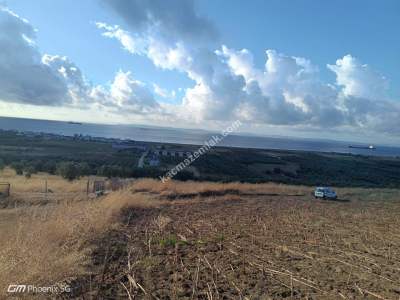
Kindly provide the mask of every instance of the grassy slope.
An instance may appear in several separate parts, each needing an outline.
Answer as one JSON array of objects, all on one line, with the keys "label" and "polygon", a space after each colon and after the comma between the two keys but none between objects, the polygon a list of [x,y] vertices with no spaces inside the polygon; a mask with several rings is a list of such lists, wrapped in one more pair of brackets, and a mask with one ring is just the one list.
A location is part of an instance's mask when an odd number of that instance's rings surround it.
[{"label": "grassy slope", "polygon": [[140,299],[146,294],[157,297],[213,299],[268,296],[274,299],[287,297],[300,298],[312,296],[318,299],[361,298],[374,294],[387,299],[398,297],[400,249],[399,190],[348,188],[337,189],[343,202],[325,202],[311,199],[309,187],[272,184],[256,184],[193,182],[170,182],[166,184],[151,180],[139,180],[126,189],[89,202],[82,190],[84,180],[71,183],[54,176],[48,186],[55,191],[49,199],[39,198],[33,203],[30,199],[31,191],[38,193],[45,177],[39,174],[29,180],[6,171],[0,174],[0,181],[7,180],[15,182],[13,191],[21,197],[16,208],[11,203],[0,211],[0,234],[2,241],[0,252],[0,290],[1,296],[10,282],[26,282],[40,284],[71,282],[75,291],[65,297],[84,297],[126,298],[128,294]]},{"label": "grassy slope", "polygon": [[[396,188],[400,187],[400,158],[389,158],[295,151],[265,150],[229,148],[216,148],[195,161],[192,167],[179,174],[180,179],[193,179],[203,181],[239,181],[252,183],[273,181],[289,184],[312,185],[325,185],[363,187],[381,187]],[[49,162],[71,161],[88,163],[93,174],[99,171],[102,165],[116,166],[124,170],[120,176],[157,177],[163,174],[170,168],[181,162],[183,158],[169,158],[161,157],[161,166],[157,168],[150,168],[136,169],[137,163],[141,154],[141,150],[133,150],[117,151],[111,147],[111,143],[96,142],[51,140],[21,137],[9,132],[0,132],[0,158],[9,163],[23,160],[28,165],[43,165]],[[197,146],[163,145],[171,148],[184,147],[192,151],[197,150]]]},{"label": "grassy slope", "polygon": [[[8,285],[12,283],[27,283],[46,286],[61,283],[86,273],[91,262],[91,250],[93,246],[91,242],[98,235],[118,225],[118,216],[122,208],[128,205],[131,206],[146,207],[154,205],[152,200],[147,201],[142,197],[127,195],[123,192],[116,192],[98,201],[88,200],[85,190],[86,184],[85,180],[69,182],[58,177],[43,174],[27,179],[22,176],[16,176],[11,170],[7,169],[0,172],[0,181],[7,181],[12,183],[11,197],[6,199],[0,198],[0,235],[1,239],[0,258],[0,298],[5,296]],[[48,187],[54,191],[46,196],[43,192],[43,182],[48,179]]]},{"label": "grassy slope", "polygon": [[65,161],[86,162],[91,165],[114,164],[134,167],[141,153],[133,150],[128,152],[119,152],[113,149],[111,143],[75,140],[49,140],[41,138],[29,138],[15,135],[15,133],[4,132],[0,132],[0,158],[7,162],[20,161],[22,160],[35,162],[40,161],[55,161],[53,162]]}]

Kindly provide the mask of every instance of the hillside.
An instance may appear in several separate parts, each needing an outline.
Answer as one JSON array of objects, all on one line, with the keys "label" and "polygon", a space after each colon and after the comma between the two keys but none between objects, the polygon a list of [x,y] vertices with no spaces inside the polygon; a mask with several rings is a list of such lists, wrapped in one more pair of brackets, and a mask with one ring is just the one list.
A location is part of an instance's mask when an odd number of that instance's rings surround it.
[{"label": "hillside", "polygon": [[[400,158],[303,151],[276,150],[215,147],[197,159],[189,166],[175,176],[176,180],[186,180],[224,182],[246,182],[253,183],[272,182],[312,186],[319,185],[329,185],[349,187],[400,188]],[[53,135],[21,135],[15,131],[0,131],[0,166],[5,165],[10,166],[20,173],[31,174],[42,172],[60,174],[66,178],[76,179],[82,176],[95,175],[107,177],[144,178],[157,178],[165,174],[185,159],[184,153],[194,153],[200,146],[146,142],[117,143],[112,139],[91,139],[87,140],[83,137],[69,137]],[[65,165],[69,167],[69,172],[65,172]]]},{"label": "hillside", "polygon": [[[400,206],[398,190],[347,188],[338,189],[339,201],[314,200],[308,187],[271,184],[223,184],[204,182],[170,182],[166,184],[150,179],[138,180],[123,189],[98,198],[86,198],[84,179],[70,183],[56,176],[41,174],[26,179],[7,169],[1,173],[0,181],[10,180],[14,187],[11,197],[4,201],[0,214],[0,234],[2,241],[0,256],[0,289],[3,296],[10,282],[25,282],[40,285],[70,286],[70,290],[61,294],[62,298],[143,299],[376,299],[395,299],[399,298],[400,266]],[[41,189],[45,177],[53,192],[45,196]],[[41,294],[29,295],[41,299]]]}]

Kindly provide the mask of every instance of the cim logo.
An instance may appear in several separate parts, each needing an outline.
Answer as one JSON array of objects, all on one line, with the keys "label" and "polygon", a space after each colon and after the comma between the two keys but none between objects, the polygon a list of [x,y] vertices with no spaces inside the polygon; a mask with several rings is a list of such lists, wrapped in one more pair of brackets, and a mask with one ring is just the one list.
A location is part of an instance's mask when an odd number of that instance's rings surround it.
[{"label": "cim logo", "polygon": [[26,285],[18,285],[10,284],[7,290],[8,293],[22,293],[26,291]]}]

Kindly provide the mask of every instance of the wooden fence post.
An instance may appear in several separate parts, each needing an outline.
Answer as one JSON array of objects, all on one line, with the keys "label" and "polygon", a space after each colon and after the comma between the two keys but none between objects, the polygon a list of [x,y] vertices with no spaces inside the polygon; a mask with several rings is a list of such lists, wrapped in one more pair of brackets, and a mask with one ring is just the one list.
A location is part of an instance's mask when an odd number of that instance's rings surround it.
[{"label": "wooden fence post", "polygon": [[48,186],[47,185],[47,179],[45,179],[45,200],[47,201]]}]

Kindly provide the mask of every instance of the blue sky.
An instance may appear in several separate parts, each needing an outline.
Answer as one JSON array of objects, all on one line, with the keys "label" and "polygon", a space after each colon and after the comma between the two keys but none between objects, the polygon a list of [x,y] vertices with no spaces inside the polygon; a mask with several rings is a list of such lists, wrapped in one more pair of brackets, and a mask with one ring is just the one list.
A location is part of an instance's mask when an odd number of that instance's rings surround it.
[{"label": "blue sky", "polygon": [[[391,82],[391,94],[397,98],[400,94],[400,2],[396,0],[377,1],[373,0],[351,0],[325,1],[303,0],[298,1],[286,0],[267,1],[263,0],[255,0],[250,4],[245,4],[243,0],[223,1],[202,0],[197,4],[200,11],[216,23],[221,33],[221,38],[226,45],[237,49],[246,48],[251,50],[255,57],[256,64],[262,66],[265,62],[265,49],[271,48],[287,54],[309,58],[320,67],[323,77],[333,82],[335,76],[324,67],[328,63],[334,63],[336,59],[350,53],[387,76]],[[121,50],[120,46],[109,40],[103,39],[92,22],[100,21],[112,24],[120,24],[121,20],[96,0],[81,1],[79,7],[72,1],[36,0],[38,1],[14,0],[7,2],[13,10],[30,21],[38,31],[38,46],[47,53],[62,53],[78,64],[86,72],[89,79],[96,83],[105,83],[111,79],[110,75],[120,69],[130,69],[143,81],[157,81],[167,88],[175,88],[191,84],[186,76],[172,72],[161,72],[146,58],[132,56]]]},{"label": "blue sky", "polygon": [[17,13],[26,18],[38,29],[37,38],[38,45],[43,52],[54,54],[61,54],[67,56],[84,70],[89,80],[96,84],[104,84],[112,80],[114,75],[119,69],[130,70],[134,73],[135,77],[145,82],[154,81],[168,88],[176,89],[180,87],[190,85],[191,81],[185,75],[172,71],[165,71],[157,69],[147,58],[130,55],[128,52],[122,50],[121,46],[113,41],[102,37],[94,24],[97,20],[112,24],[118,24],[122,21],[113,13],[96,0],[81,1],[78,8],[74,1],[62,1],[42,0],[36,1],[14,0],[10,7]]},{"label": "blue sky", "polygon": [[[375,136],[389,140],[397,139],[399,134],[393,127],[399,125],[400,107],[400,2],[395,0],[376,1],[368,0],[339,1],[281,0],[228,1],[154,0],[132,0],[128,1],[94,0],[80,1],[14,0],[4,2],[3,26],[9,22],[18,29],[24,17],[30,27],[38,31],[32,37],[34,50],[26,49],[26,39],[22,39],[20,46],[12,43],[15,34],[29,36],[29,28],[11,30],[7,27],[0,43],[25,49],[27,57],[48,56],[41,62],[36,62],[46,72],[54,72],[54,76],[45,82],[51,82],[48,95],[44,81],[27,80],[29,73],[24,69],[24,75],[8,74],[10,67],[0,68],[5,82],[0,82],[0,114],[37,118],[72,119],[110,123],[140,123],[197,128],[220,128],[232,120],[239,119],[245,121],[245,129],[263,134],[276,133],[290,135],[319,136],[319,132],[340,138],[355,135],[360,137]],[[21,89],[27,86],[36,88],[31,99]],[[9,57],[3,59],[21,67],[20,57]]]},{"label": "blue sky", "polygon": [[265,63],[264,49],[272,48],[287,54],[309,58],[313,63],[318,65],[323,73],[324,78],[333,81],[335,76],[324,67],[328,63],[333,63],[338,58],[347,54],[351,54],[383,73],[393,82],[392,91],[396,97],[400,95],[400,1],[352,0],[319,1],[309,0],[277,0],[271,1],[255,0],[249,5],[243,5],[244,1],[234,0],[228,3],[224,1],[200,1],[202,11],[207,13],[213,20],[218,20],[219,27],[224,37],[224,42],[231,47],[239,49],[244,48],[250,49],[254,53],[258,66]]}]

